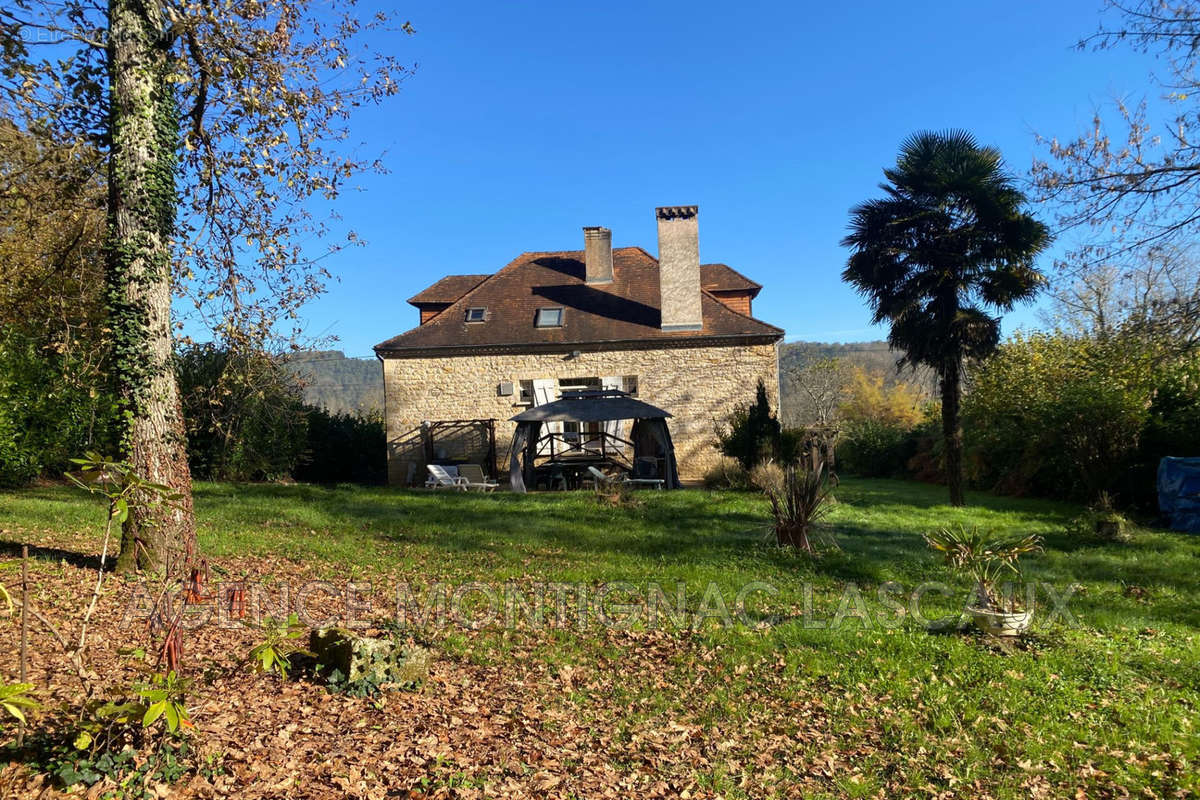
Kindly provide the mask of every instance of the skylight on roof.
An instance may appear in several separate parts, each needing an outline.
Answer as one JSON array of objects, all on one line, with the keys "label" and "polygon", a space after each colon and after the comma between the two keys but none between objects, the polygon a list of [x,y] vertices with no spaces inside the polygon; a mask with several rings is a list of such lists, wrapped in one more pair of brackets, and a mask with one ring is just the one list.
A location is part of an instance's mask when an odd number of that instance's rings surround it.
[{"label": "skylight on roof", "polygon": [[561,327],[563,319],[563,308],[559,307],[545,307],[538,309],[535,321],[535,327],[541,328],[556,327]]},{"label": "skylight on roof", "polygon": [[483,307],[471,307],[466,309],[465,318],[465,322],[481,322],[485,321],[486,309]]}]

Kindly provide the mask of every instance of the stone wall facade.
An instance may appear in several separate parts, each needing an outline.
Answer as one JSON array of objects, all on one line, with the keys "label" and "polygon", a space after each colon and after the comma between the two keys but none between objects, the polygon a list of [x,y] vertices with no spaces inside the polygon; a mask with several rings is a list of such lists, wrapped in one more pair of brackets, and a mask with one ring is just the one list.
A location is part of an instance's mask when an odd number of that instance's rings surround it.
[{"label": "stone wall facade", "polygon": [[[502,480],[507,477],[507,455],[515,425],[507,420],[529,406],[520,402],[520,380],[636,376],[637,398],[667,410],[681,478],[686,481],[698,480],[719,460],[713,422],[725,419],[736,404],[753,401],[759,379],[763,381],[774,409],[778,408],[779,389],[777,344],[713,346],[583,352],[575,356],[559,353],[446,356],[435,358],[383,358],[390,484],[401,485],[425,480],[421,451],[420,426],[423,421],[496,418],[496,445]],[[486,443],[479,440],[449,444],[463,451],[446,455],[481,460]],[[501,383],[511,383],[512,395],[501,395]]]}]

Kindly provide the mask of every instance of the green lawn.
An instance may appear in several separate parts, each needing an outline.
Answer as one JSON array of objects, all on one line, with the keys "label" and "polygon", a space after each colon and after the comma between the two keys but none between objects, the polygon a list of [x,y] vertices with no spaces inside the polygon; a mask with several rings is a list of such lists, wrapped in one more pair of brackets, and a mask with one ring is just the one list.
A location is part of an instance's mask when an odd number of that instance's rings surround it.
[{"label": "green lawn", "polygon": [[[893,796],[915,794],[1011,797],[1138,794],[1169,796],[1197,791],[1200,597],[1200,537],[1141,529],[1130,544],[1103,543],[1068,535],[1066,525],[1078,509],[1055,503],[971,495],[969,509],[948,508],[941,488],[895,481],[846,480],[826,532],[836,545],[814,560],[769,546],[765,504],[756,494],[706,491],[638,492],[636,508],[606,508],[588,494],[471,495],[347,487],[199,485],[195,494],[203,552],[216,564],[255,557],[295,565],[335,584],[366,579],[382,594],[403,580],[413,588],[478,581],[499,595],[507,584],[527,599],[553,595],[544,582],[583,585],[594,600],[603,586],[619,582],[604,606],[629,629],[605,630],[593,610],[582,629],[573,605],[569,625],[429,626],[421,632],[450,662],[498,669],[500,676],[535,662],[568,689],[551,697],[545,685],[529,690],[548,704],[606,733],[620,753],[640,753],[655,731],[687,730],[658,768],[676,782],[688,778],[696,793],[738,797],[781,796],[802,786],[807,796]],[[921,532],[959,521],[1006,533],[1040,533],[1047,550],[1028,559],[1025,577],[1038,583],[1039,619],[1032,635],[1009,647],[966,633],[931,633],[906,610],[910,592],[925,581],[949,581],[958,596],[927,592],[920,607],[928,618],[949,614],[962,603],[967,584],[948,575],[920,539]],[[97,551],[95,504],[64,487],[0,493],[0,537],[8,551],[22,538],[68,552]],[[716,591],[731,613],[738,590],[754,581],[769,585],[776,593],[754,592],[747,612],[752,626],[707,621],[649,626],[644,607],[621,615],[612,603],[641,601],[653,583],[674,603],[677,584],[685,583],[688,611],[712,610]],[[1067,600],[1070,617],[1044,623],[1052,607],[1044,585]],[[610,758],[614,769],[646,769],[639,755]],[[461,778],[487,784],[488,774]],[[566,759],[563,774],[581,767]]]}]

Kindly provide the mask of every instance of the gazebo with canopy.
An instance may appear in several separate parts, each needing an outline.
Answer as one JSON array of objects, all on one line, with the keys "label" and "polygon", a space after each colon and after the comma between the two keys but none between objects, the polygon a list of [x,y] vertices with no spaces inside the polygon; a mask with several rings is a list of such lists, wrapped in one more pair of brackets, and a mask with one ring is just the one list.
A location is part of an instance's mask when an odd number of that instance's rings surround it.
[{"label": "gazebo with canopy", "polygon": [[[538,469],[566,469],[585,470],[589,466],[616,468],[631,471],[640,466],[651,465],[655,474],[636,473],[638,477],[662,479],[664,488],[672,489],[680,487],[674,450],[666,420],[672,416],[667,411],[631,397],[625,391],[613,390],[566,391],[560,400],[533,407],[511,418],[517,424],[510,450],[510,478],[512,491],[524,493],[527,486],[536,487]],[[600,425],[598,430],[581,432],[587,423],[611,423],[625,420],[633,420],[629,441],[610,431],[611,425]],[[579,423],[581,433],[566,433],[547,423]]]}]

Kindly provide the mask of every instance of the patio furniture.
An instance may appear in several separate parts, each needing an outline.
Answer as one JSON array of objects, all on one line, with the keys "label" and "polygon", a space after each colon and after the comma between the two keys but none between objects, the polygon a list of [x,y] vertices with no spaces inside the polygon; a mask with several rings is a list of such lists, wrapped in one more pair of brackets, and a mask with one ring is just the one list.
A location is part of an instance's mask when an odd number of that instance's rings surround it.
[{"label": "patio furniture", "polygon": [[615,485],[626,484],[632,486],[646,486],[661,490],[664,486],[664,479],[620,477],[606,475],[602,472],[594,467],[588,467],[588,470],[591,474],[597,486],[606,485]]},{"label": "patio furniture", "polygon": [[586,468],[591,475],[594,485],[598,488],[605,485],[614,484],[619,482],[619,478],[607,475],[592,465]]},{"label": "patio furniture", "polygon": [[553,491],[556,487],[565,492],[568,488],[567,481],[565,473],[563,469],[560,465],[555,464],[548,470],[548,488]]},{"label": "patio furniture", "polygon": [[490,492],[495,490],[500,485],[498,481],[488,479],[485,475],[481,466],[474,464],[462,464],[458,466],[458,473],[460,477],[466,480],[466,487],[470,490],[477,490],[485,492]]},{"label": "patio furniture", "polygon": [[435,489],[448,488],[466,492],[468,485],[467,479],[459,475],[457,467],[429,464],[427,468],[429,476],[425,483],[426,489]]}]

